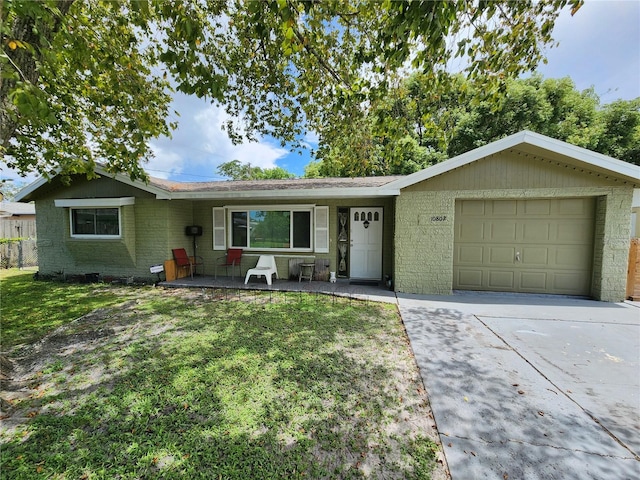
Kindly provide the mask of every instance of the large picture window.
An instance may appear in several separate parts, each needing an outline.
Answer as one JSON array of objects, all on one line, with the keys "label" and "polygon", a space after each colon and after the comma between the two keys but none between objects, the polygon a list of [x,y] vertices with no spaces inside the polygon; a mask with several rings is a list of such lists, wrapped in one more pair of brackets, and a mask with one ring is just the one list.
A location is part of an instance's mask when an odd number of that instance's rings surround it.
[{"label": "large picture window", "polygon": [[265,209],[230,210],[231,227],[231,243],[233,247],[262,250],[312,250],[312,208],[296,209]]},{"label": "large picture window", "polygon": [[78,236],[82,237],[86,236],[101,237],[120,237],[120,208],[73,208],[71,211],[71,232],[72,236]]}]

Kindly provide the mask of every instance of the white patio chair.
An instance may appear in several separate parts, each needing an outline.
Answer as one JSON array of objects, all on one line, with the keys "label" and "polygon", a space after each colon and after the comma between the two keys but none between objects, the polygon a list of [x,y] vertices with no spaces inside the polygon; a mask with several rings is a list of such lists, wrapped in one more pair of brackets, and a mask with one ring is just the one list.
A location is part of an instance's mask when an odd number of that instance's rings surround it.
[{"label": "white patio chair", "polygon": [[265,276],[268,285],[272,285],[272,275],[275,274],[277,280],[278,276],[275,259],[273,255],[261,255],[258,260],[256,267],[252,268],[247,271],[244,284],[247,284],[251,275],[255,275],[259,277],[263,275]]}]

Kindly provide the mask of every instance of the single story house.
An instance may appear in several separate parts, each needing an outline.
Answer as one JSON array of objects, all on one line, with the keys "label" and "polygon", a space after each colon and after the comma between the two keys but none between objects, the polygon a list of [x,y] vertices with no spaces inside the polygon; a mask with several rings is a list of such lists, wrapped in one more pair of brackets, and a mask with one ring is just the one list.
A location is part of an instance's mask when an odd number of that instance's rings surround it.
[{"label": "single story house", "polygon": [[[149,183],[134,181],[123,175],[110,175],[98,166],[99,178],[90,181],[79,175],[66,187],[57,178],[37,180],[17,195],[20,201],[36,201],[40,271],[44,274],[60,271],[70,273],[98,272],[104,275],[150,276],[149,267],[170,258],[172,248],[183,247],[192,253],[192,239],[205,263],[205,274],[213,274],[213,264],[229,247],[243,248],[246,262],[243,272],[255,265],[257,254],[275,254],[280,277],[286,277],[291,257],[326,259],[330,270],[350,279],[379,281],[391,276],[395,291],[422,294],[449,294],[454,290],[476,290],[583,295],[606,301],[624,300],[633,189],[640,186],[640,167],[525,130],[407,176],[181,183],[152,178]],[[201,236],[189,237],[184,229],[189,226],[201,227]]]}]

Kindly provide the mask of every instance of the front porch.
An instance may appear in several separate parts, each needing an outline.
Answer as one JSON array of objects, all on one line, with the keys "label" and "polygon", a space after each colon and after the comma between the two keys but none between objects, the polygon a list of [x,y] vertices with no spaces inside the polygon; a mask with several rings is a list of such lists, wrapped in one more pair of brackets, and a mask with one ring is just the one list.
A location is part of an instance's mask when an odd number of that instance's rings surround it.
[{"label": "front porch", "polygon": [[336,283],[332,283],[324,281],[297,281],[282,279],[274,279],[271,286],[267,285],[264,277],[260,278],[252,277],[248,283],[244,285],[244,279],[236,276],[234,280],[230,277],[197,275],[192,278],[185,277],[170,281],[160,281],[157,286],[168,288],[177,288],[210,289],[288,292],[297,292],[312,293],[352,298],[361,300],[391,303],[396,303],[396,293],[383,287],[383,283],[367,285],[356,284],[346,279],[338,279]]}]

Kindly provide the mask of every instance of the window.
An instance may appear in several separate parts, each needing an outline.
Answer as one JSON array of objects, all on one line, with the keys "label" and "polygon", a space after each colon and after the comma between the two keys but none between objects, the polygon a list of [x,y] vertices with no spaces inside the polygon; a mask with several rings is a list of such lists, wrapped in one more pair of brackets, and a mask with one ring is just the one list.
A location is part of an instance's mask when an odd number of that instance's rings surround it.
[{"label": "window", "polygon": [[115,237],[120,237],[120,212],[119,208],[80,208],[76,209],[71,209],[71,236],[77,236]]},{"label": "window", "polygon": [[98,198],[54,199],[55,207],[69,208],[70,228],[71,237],[91,239],[101,238],[110,239],[121,238],[122,232],[121,215],[123,206],[135,205],[135,197],[117,197],[113,198]]},{"label": "window", "polygon": [[235,209],[230,210],[231,232],[231,246],[250,249],[269,250],[312,250],[312,207],[293,207],[285,210],[277,207],[272,208],[239,210]]}]

